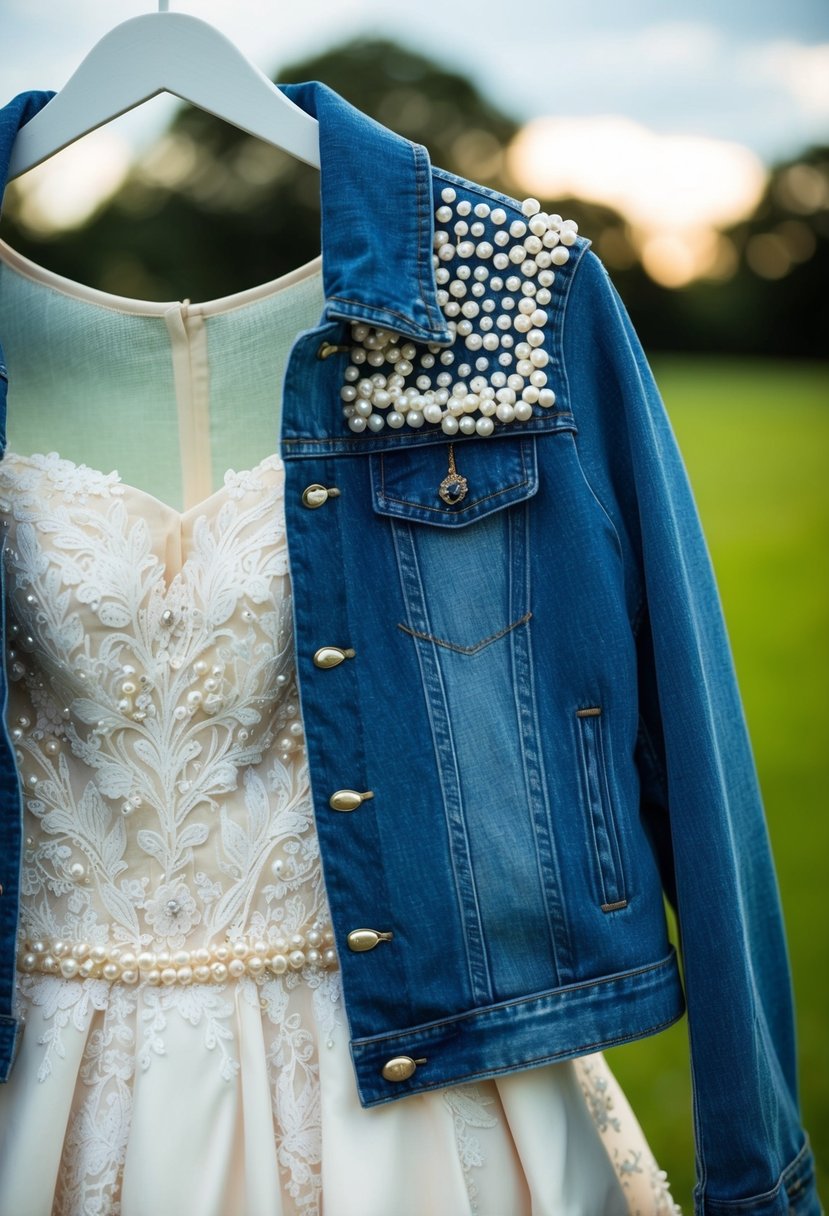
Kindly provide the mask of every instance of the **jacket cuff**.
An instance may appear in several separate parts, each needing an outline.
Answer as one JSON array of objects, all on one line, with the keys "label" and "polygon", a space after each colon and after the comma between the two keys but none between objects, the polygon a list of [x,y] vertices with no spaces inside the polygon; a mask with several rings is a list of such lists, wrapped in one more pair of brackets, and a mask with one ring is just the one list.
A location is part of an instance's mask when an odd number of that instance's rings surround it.
[{"label": "jacket cuff", "polygon": [[729,1200],[718,1200],[706,1198],[695,1187],[694,1194],[694,1216],[825,1216],[816,1188],[814,1159],[808,1135],[797,1155],[782,1172],[775,1187],[769,1191],[745,1199]]}]

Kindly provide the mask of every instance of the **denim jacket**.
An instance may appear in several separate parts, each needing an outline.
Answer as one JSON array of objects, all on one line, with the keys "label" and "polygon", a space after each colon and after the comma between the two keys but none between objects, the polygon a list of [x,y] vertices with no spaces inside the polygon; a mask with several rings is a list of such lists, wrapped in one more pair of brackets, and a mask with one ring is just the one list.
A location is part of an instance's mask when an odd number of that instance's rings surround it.
[{"label": "denim jacket", "polygon": [[[297,670],[317,831],[341,970],[356,1084],[364,1107],[583,1054],[656,1033],[688,1012],[699,1216],[819,1216],[812,1155],[799,1110],[792,985],[780,898],[754,761],[711,560],[677,442],[631,321],[591,244],[568,222],[431,165],[427,150],[383,128],[318,82],[279,87],[320,122],[324,310],[316,328],[297,334],[285,375],[281,435]],[[21,1029],[13,1013],[22,798],[5,722],[0,742],[0,1077],[8,1079]],[[0,190],[17,131],[55,94],[30,90],[0,109]],[[682,967],[668,936],[663,894],[676,911]],[[0,349],[0,452],[5,449],[6,370]]]}]

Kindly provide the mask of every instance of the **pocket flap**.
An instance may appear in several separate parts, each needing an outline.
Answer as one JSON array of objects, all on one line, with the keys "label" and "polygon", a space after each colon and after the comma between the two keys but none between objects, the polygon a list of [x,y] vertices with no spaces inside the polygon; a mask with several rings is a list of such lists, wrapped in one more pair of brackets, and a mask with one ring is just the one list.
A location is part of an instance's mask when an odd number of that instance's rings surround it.
[{"label": "pocket flap", "polygon": [[[371,454],[369,458],[373,504],[378,513],[439,526],[462,526],[535,494],[538,488],[536,435],[492,441],[488,438],[468,439],[460,443],[450,441]],[[445,501],[439,491],[444,480],[453,481],[450,471],[450,446],[454,453],[455,473],[464,491],[455,501]]]}]

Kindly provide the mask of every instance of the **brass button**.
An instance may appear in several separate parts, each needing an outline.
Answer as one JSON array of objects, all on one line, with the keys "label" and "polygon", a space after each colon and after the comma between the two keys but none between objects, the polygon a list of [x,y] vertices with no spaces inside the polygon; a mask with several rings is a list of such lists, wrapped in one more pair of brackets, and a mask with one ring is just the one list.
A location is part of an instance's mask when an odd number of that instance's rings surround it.
[{"label": "brass button", "polygon": [[347,658],[351,658],[355,656],[355,652],[353,648],[342,648],[334,646],[322,646],[313,654],[313,661],[316,666],[327,669],[338,665]]},{"label": "brass button", "polygon": [[317,351],[316,355],[317,359],[323,360],[338,352],[346,352],[351,349],[350,345],[337,344],[331,343],[327,341],[323,341]]},{"label": "brass button", "polygon": [[349,812],[358,808],[363,801],[374,796],[372,790],[361,792],[351,789],[341,789],[332,794],[329,799],[329,806],[336,811]]},{"label": "brass button", "polygon": [[312,483],[305,488],[302,494],[302,501],[303,505],[311,509],[319,507],[325,503],[329,497],[339,493],[339,491],[333,488],[329,488],[317,483]]},{"label": "brass button", "polygon": [[391,1059],[383,1066],[382,1075],[387,1081],[398,1082],[407,1080],[415,1073],[417,1065],[427,1063],[425,1058],[416,1060],[408,1056],[399,1056]]},{"label": "brass button", "polygon": [[348,933],[347,942],[350,949],[355,952],[364,952],[372,950],[382,941],[392,940],[394,934],[390,931],[378,931],[370,929],[360,929]]}]

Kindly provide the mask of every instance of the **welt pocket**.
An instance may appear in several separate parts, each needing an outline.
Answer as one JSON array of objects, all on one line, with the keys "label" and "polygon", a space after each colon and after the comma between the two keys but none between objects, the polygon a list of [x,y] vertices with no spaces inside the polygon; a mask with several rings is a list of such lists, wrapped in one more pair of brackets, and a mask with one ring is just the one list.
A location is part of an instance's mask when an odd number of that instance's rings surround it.
[{"label": "welt pocket", "polygon": [[[454,440],[369,454],[372,503],[374,511],[381,515],[444,528],[462,527],[536,494],[539,484],[536,435]],[[463,493],[454,501],[447,502],[440,495],[441,484],[450,476],[450,446],[454,457],[456,476],[462,479]]]},{"label": "welt pocket", "polygon": [[616,813],[607,770],[602,710],[600,706],[589,706],[575,711],[577,741],[582,797],[586,813],[588,834],[595,865],[600,907],[605,912],[615,911],[627,905],[628,897]]}]

